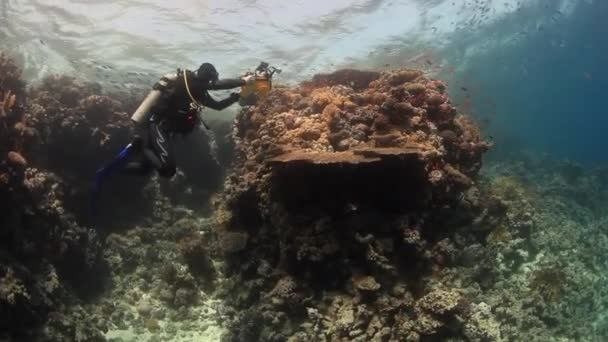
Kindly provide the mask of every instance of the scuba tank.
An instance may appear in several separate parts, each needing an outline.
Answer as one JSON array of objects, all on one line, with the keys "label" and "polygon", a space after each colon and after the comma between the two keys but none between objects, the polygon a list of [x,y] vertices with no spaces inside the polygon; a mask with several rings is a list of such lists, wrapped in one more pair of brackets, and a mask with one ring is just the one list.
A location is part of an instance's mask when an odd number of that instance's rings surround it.
[{"label": "scuba tank", "polygon": [[138,124],[142,124],[148,121],[152,114],[152,110],[159,102],[163,96],[164,91],[170,87],[177,79],[178,76],[176,72],[172,74],[168,74],[164,76],[153,86],[153,90],[149,93],[131,117],[131,120]]},{"label": "scuba tank", "polygon": [[272,78],[275,73],[281,73],[281,70],[274,67],[270,67],[268,63],[262,61],[259,66],[256,68],[254,73],[246,73],[245,76],[254,75],[254,82],[251,84],[243,86],[241,88],[239,104],[242,106],[255,105],[259,99],[264,98],[269,93],[272,88]]}]

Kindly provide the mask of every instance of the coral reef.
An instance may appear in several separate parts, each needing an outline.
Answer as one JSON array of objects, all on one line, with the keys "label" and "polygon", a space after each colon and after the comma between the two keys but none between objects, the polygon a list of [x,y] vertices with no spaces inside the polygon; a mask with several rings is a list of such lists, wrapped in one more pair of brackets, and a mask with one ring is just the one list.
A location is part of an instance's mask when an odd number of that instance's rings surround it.
[{"label": "coral reef", "polygon": [[[72,77],[53,75],[44,79],[40,85],[31,89],[29,96],[28,121],[39,132],[40,140],[31,154],[33,163],[58,175],[71,185],[71,190],[66,199],[66,206],[83,221],[88,214],[87,199],[96,169],[110,160],[128,143],[130,123],[128,114],[122,110],[123,106],[120,101],[101,95],[101,88],[98,84],[81,82]],[[128,218],[132,212],[144,213],[149,212],[149,202],[140,201],[145,180],[116,178],[111,180],[115,184],[109,185],[115,190],[111,197],[101,193],[100,206],[113,213],[112,220],[105,220],[102,224],[109,224],[113,221]]]},{"label": "coral reef", "polygon": [[[120,99],[104,95],[99,85],[81,82],[74,78],[65,76],[51,76],[27,91],[20,77],[20,70],[5,54],[0,54],[0,204],[3,209],[0,216],[0,339],[11,341],[105,341],[104,333],[108,331],[107,314],[101,305],[90,306],[87,302],[95,300],[111,283],[113,265],[121,272],[128,267],[115,264],[116,257],[107,255],[108,240],[106,236],[114,229],[124,230],[137,222],[153,221],[166,227],[192,211],[187,208],[171,206],[171,201],[178,202],[178,197],[168,198],[157,180],[116,178],[111,185],[112,193],[104,192],[99,205],[104,214],[92,220],[87,203],[96,168],[111,159],[129,139],[129,119],[125,110],[133,100],[125,99],[126,106]],[[206,276],[199,281],[206,286],[214,281],[213,266],[209,260],[198,260],[205,255],[199,239],[182,245],[182,262]],[[196,287],[176,285],[175,304],[192,303]],[[209,153],[199,155],[199,161],[208,164],[217,163]],[[194,190],[199,201],[210,193]],[[177,251],[177,238],[170,240]],[[154,327],[153,321],[147,320],[147,326]],[[217,178],[210,177],[217,188]]]},{"label": "coral reef", "polygon": [[223,340],[296,341],[425,341],[429,340],[490,341],[600,340],[606,338],[607,321],[602,313],[608,299],[604,285],[606,271],[600,251],[606,251],[605,213],[608,189],[604,169],[589,171],[571,162],[563,163],[533,155],[490,165],[480,177],[480,157],[487,147],[474,123],[450,109],[444,85],[409,70],[380,74],[360,73],[350,70],[330,75],[321,75],[297,88],[277,88],[266,100],[241,112],[235,125],[236,156],[233,173],[227,177],[225,195],[216,205],[217,236],[240,233],[247,237],[234,253],[227,254],[222,272],[228,277],[224,291],[239,296],[224,296],[227,303],[243,311],[229,325]]},{"label": "coral reef", "polygon": [[[216,216],[219,245],[225,237],[240,234],[248,237],[238,249],[227,255],[223,272],[232,279],[232,291],[246,294],[226,299],[229,304],[247,309],[230,327],[225,341],[242,341],[244,331],[253,325],[262,326],[247,337],[251,340],[270,341],[307,341],[311,340],[354,341],[417,340],[465,337],[465,326],[470,326],[470,335],[482,337],[492,333],[477,327],[485,316],[474,316],[472,303],[458,292],[458,286],[449,287],[432,283],[438,272],[454,262],[456,251],[450,238],[464,223],[449,226],[448,218],[470,223],[481,208],[480,202],[465,209],[465,196],[471,190],[481,165],[481,156],[492,145],[482,139],[476,125],[450,105],[445,83],[427,78],[419,71],[405,70],[383,73],[342,70],[330,75],[319,75],[295,88],[276,87],[270,95],[254,106],[244,108],[238,115],[233,133],[236,149],[232,173],[228,175],[223,198],[217,202]],[[255,310],[258,316],[248,317]],[[254,295],[261,290],[265,295]]]},{"label": "coral reef", "polygon": [[[0,54],[0,206],[0,341],[407,341],[600,341],[608,338],[606,273],[608,172],[533,154],[482,165],[482,155],[490,147],[472,120],[456,112],[447,93],[447,85],[412,69],[381,73],[349,69],[318,76],[295,87],[276,86],[268,97],[238,113],[229,138],[230,123],[212,123],[212,131],[186,143],[202,158],[189,158],[172,181],[147,180],[126,186],[118,180],[104,207],[113,213],[96,231],[84,220],[84,195],[95,167],[112,156],[128,140],[128,113],[137,103],[133,99],[103,95],[103,88],[64,76],[52,76],[27,92],[16,65]],[[211,196],[214,215],[206,218],[188,205],[201,210]],[[209,195],[221,188],[222,167],[230,167],[221,194]]]},{"label": "coral reef", "polygon": [[[449,104],[444,83],[427,79],[419,71],[405,70],[386,74],[377,74],[349,71],[321,77],[330,80],[330,86],[318,86],[327,83],[317,80],[294,89],[278,88],[257,106],[244,109],[239,115],[234,136],[237,146],[236,158],[239,169],[229,180],[230,189],[242,188],[242,176],[252,181],[243,190],[261,193],[272,185],[276,193],[266,192],[281,197],[281,203],[296,199],[295,207],[305,204],[303,199],[309,199],[312,206],[347,205],[351,202],[377,201],[379,196],[387,199],[380,205],[387,206],[398,204],[400,208],[446,205],[471,185],[471,181],[481,166],[480,157],[491,145],[482,140],[476,126],[463,116],[457,116],[455,108]],[[322,178],[313,178],[318,169],[327,169]],[[331,191],[332,197],[329,201],[323,191]],[[301,182],[289,182],[292,177],[298,177]],[[402,195],[416,191],[418,196]],[[238,198],[238,190],[230,196]],[[275,177],[270,181],[271,168]],[[342,200],[332,196],[343,196]],[[352,89],[351,83],[358,85]]]}]

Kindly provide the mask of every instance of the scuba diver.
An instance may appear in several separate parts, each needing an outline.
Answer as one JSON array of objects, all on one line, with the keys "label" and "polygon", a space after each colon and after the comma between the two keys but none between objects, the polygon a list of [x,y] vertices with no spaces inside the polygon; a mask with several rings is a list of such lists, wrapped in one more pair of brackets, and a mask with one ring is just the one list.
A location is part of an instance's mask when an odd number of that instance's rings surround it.
[{"label": "scuba diver", "polygon": [[109,176],[118,172],[130,174],[146,175],[155,169],[161,177],[170,178],[176,173],[176,165],[173,150],[173,139],[176,134],[186,135],[192,132],[201,122],[207,129],[209,128],[198,114],[205,106],[219,111],[225,109],[240,100],[240,93],[232,92],[227,98],[217,101],[207,91],[212,90],[225,90],[252,85],[255,81],[255,75],[249,74],[237,79],[219,79],[219,75],[215,67],[209,63],[203,63],[196,72],[178,69],[176,73],[163,76],[153,87],[151,91],[131,117],[134,126],[133,139],[110,163],[97,171],[95,185],[90,204],[94,207],[95,198],[100,189],[102,182]]},{"label": "scuba diver", "polygon": [[208,127],[199,115],[204,106],[220,111],[239,101],[240,93],[232,93],[225,99],[217,101],[207,92],[211,90],[225,90],[244,86],[253,82],[254,78],[249,75],[239,79],[220,79],[215,67],[209,63],[203,63],[195,73],[191,71],[178,69],[176,73],[164,76],[154,85],[153,89],[130,119],[135,123],[136,132],[131,146],[136,150],[140,151],[140,160],[127,163],[124,168],[124,172],[145,174],[155,168],[161,177],[171,178],[175,173],[176,167],[173,152],[173,138],[176,134],[187,135],[201,122],[207,129]]},{"label": "scuba diver", "polygon": [[248,75],[238,79],[219,79],[219,74],[213,65],[209,63],[203,63],[196,72],[178,69],[176,73],[163,76],[154,86],[152,90],[133,114],[131,118],[135,126],[134,140],[124,149],[139,152],[138,160],[127,162],[122,169],[125,173],[146,174],[155,169],[161,177],[171,178],[177,171],[173,154],[173,137],[178,134],[186,135],[193,131],[200,123],[209,128],[198,114],[205,106],[216,110],[222,110],[237,102],[240,98],[239,93],[232,93],[225,99],[217,101],[209,94],[208,90],[223,90],[236,88],[251,84],[254,80],[253,76]]},{"label": "scuba diver", "polygon": [[[281,73],[280,69],[270,66],[265,62],[261,62],[254,72],[247,72],[243,77],[236,79],[220,79],[216,69],[211,63],[203,63],[196,72],[178,69],[176,73],[163,76],[156,84],[131,117],[134,127],[132,141],[109,163],[97,171],[93,190],[89,202],[90,209],[94,211],[96,198],[103,182],[107,177],[118,172],[127,174],[146,175],[155,169],[161,177],[170,178],[176,173],[176,165],[173,152],[173,139],[175,135],[187,135],[202,123],[208,130],[209,128],[200,116],[201,111],[205,106],[220,111],[239,101],[242,106],[254,105],[260,98],[267,96],[272,87],[272,78],[275,73]],[[225,99],[217,101],[207,92],[211,90],[226,90],[241,87],[240,93],[233,92]]]}]

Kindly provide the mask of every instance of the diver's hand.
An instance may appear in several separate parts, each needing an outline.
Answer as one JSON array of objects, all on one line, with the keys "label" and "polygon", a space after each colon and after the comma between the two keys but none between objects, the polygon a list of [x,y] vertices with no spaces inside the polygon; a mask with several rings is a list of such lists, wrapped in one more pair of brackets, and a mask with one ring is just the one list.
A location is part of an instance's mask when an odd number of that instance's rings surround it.
[{"label": "diver's hand", "polygon": [[250,75],[246,75],[242,77],[242,80],[246,82],[245,83],[246,85],[250,85],[254,83],[255,79],[255,76],[251,74]]}]

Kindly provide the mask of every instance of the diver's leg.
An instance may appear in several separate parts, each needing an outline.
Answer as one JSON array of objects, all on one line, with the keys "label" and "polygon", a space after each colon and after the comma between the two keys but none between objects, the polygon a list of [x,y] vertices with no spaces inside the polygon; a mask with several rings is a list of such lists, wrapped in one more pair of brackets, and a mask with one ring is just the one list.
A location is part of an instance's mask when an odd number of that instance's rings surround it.
[{"label": "diver's leg", "polygon": [[126,162],[122,168],[120,173],[124,174],[142,176],[149,174],[153,169],[152,165],[147,161],[144,152],[145,148],[146,149],[144,140],[140,135],[136,135],[130,145],[132,146],[132,151],[129,159],[135,159]]},{"label": "diver's leg", "polygon": [[153,149],[144,149],[144,155],[157,170],[162,177],[171,178],[176,172],[176,165],[174,157],[172,137],[169,132],[162,128],[162,124],[152,123],[150,125],[150,144]]},{"label": "diver's leg", "polygon": [[149,174],[153,169],[151,164],[144,160],[140,160],[142,161],[133,161],[126,164],[122,171],[123,174],[142,176]]}]

